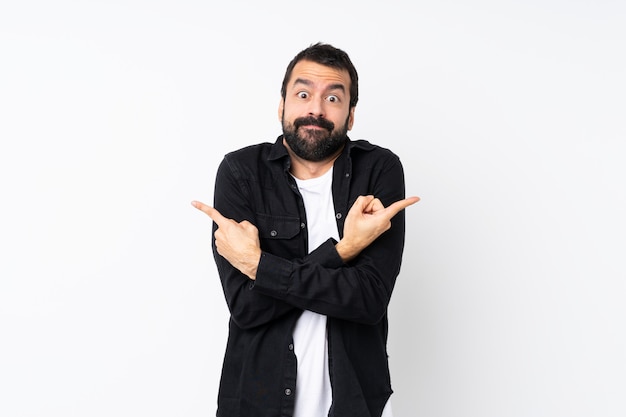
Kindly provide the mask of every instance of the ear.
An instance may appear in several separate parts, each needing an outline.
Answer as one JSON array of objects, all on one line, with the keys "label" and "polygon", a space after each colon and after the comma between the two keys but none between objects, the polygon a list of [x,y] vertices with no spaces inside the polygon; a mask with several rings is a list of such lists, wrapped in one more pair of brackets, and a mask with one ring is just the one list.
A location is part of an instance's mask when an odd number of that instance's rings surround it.
[{"label": "ear", "polygon": [[278,116],[279,122],[281,122],[282,123],[284,107],[284,100],[285,99],[281,98],[278,108]]},{"label": "ear", "polygon": [[354,115],[356,107],[354,106],[350,108],[348,121],[347,125],[347,129],[350,130],[351,130],[354,123]]}]

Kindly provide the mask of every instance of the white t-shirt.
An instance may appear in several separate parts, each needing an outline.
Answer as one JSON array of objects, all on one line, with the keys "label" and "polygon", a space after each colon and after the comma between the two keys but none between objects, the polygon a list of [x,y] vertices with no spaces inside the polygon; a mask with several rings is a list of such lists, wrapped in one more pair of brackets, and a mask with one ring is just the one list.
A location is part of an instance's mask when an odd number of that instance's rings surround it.
[{"label": "white t-shirt", "polygon": [[[293,334],[294,344],[294,349],[297,359],[297,373],[294,417],[327,417],[332,401],[332,392],[329,375],[328,360],[328,345],[326,329],[327,316],[305,310],[296,324]],[[320,177],[306,180],[295,179],[304,202],[308,226],[308,247],[311,252],[331,237],[339,241],[332,194],[332,168]],[[383,411],[382,417],[392,417],[390,400]]]}]

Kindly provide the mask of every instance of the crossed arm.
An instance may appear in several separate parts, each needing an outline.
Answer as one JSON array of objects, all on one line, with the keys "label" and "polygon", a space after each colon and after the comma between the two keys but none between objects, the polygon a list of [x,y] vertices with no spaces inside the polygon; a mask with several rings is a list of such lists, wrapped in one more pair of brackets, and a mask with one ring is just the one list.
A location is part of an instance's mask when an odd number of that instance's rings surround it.
[{"label": "crossed arm", "polygon": [[[378,198],[368,194],[368,196],[359,196],[349,211],[345,221],[343,238],[334,246],[343,261],[347,262],[353,259],[364,249],[391,227],[391,220],[398,212],[419,201],[419,197],[409,197],[395,202],[385,207]],[[234,267],[253,280],[256,279],[257,268],[261,257],[261,247],[257,228],[248,221],[237,222],[223,216],[217,209],[198,201],[193,201],[192,205],[209,216],[218,226],[214,236],[217,251],[223,257]]]}]

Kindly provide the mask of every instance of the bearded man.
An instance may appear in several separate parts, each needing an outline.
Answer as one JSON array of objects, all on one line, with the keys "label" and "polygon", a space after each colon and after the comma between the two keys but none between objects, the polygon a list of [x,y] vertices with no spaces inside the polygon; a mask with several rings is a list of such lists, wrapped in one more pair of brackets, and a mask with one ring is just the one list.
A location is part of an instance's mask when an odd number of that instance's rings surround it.
[{"label": "bearded man", "polygon": [[405,218],[403,209],[418,201],[418,197],[405,198],[403,166],[392,151],[363,140],[352,141],[347,135],[353,126],[358,94],[358,74],[345,51],[319,42],[298,53],[287,67],[282,86],[278,114],[283,132],[275,142],[254,145],[226,154],[217,172],[213,207],[197,201],[191,203],[213,220],[213,253],[230,314],[229,332],[218,397],[217,417],[391,417],[391,386],[386,345],[388,328],[387,309],[401,264],[404,244]]}]

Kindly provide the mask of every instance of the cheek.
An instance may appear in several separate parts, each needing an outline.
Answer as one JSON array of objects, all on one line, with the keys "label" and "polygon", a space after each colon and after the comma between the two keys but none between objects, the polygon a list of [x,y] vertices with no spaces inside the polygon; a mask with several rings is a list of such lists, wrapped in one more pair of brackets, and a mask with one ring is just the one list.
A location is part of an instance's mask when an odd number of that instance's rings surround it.
[{"label": "cheek", "polygon": [[290,124],[293,124],[294,120],[299,117],[302,117],[302,115],[298,110],[298,109],[293,106],[284,109],[283,116],[283,122],[286,122]]},{"label": "cheek", "polygon": [[351,127],[351,120],[350,113],[348,112],[342,112],[336,116],[334,122],[337,127],[343,126],[345,125],[349,130]]},{"label": "cheek", "polygon": [[283,119],[288,120],[293,112],[293,106],[291,105],[287,105],[286,103],[286,105],[282,107],[282,115]]}]

